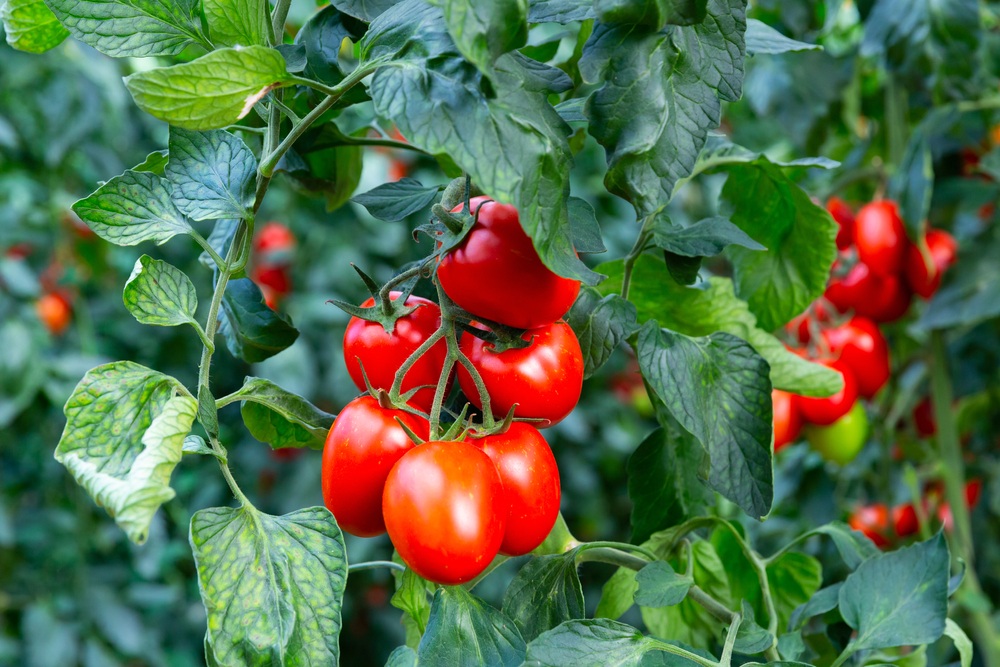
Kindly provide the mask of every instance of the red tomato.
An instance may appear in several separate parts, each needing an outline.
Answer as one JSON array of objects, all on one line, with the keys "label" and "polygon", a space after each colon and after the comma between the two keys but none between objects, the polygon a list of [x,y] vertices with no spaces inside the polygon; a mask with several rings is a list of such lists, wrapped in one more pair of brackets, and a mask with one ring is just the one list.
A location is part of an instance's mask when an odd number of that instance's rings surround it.
[{"label": "red tomato", "polygon": [[965,493],[966,503],[969,508],[972,508],[976,506],[980,500],[982,488],[982,481],[979,479],[972,479],[965,484]]},{"label": "red tomato", "polygon": [[774,452],[776,453],[785,446],[794,442],[798,439],[803,425],[802,418],[797,405],[797,395],[775,389],[772,392],[774,443]]},{"label": "red tomato", "polygon": [[843,388],[833,396],[822,398],[817,398],[802,396],[798,397],[797,401],[800,412],[805,421],[814,424],[824,426],[832,424],[848,413],[856,402],[858,394],[857,383],[852,371],[845,363],[839,360],[827,359],[822,359],[815,362],[841,373],[843,377]]},{"label": "red tomato", "polygon": [[403,411],[382,408],[374,397],[364,395],[353,400],[340,412],[329,432],[324,449],[322,463],[322,487],[325,505],[334,515],[342,529],[357,536],[368,537],[385,533],[386,527],[382,515],[382,493],[387,477],[394,464],[415,445],[397,421],[397,418],[421,438],[429,437],[429,425],[426,420]]},{"label": "red tomato", "polygon": [[936,421],[933,414],[933,409],[931,401],[929,397],[924,397],[915,407],[913,413],[914,422],[918,435],[926,438],[936,434]]},{"label": "red tomato", "polygon": [[404,561],[417,574],[436,583],[452,585],[469,581],[481,573],[498,553],[505,532],[508,509],[502,481],[496,466],[483,450],[469,443],[432,441],[414,448],[399,459],[386,480],[382,503],[383,514],[390,539]]},{"label": "red tomato", "polygon": [[786,325],[786,329],[790,334],[796,338],[799,343],[804,345],[810,342],[813,333],[819,330],[821,326],[827,323],[831,320],[831,314],[829,310],[822,302],[818,300],[812,304],[806,312],[793,319]]},{"label": "red tomato", "polygon": [[868,266],[862,262],[858,262],[842,277],[832,279],[825,293],[825,297],[842,313],[851,311],[878,322],[892,322],[905,314],[909,307],[911,295],[906,285],[898,276],[881,276],[874,274]]},{"label": "red tomato", "polygon": [[551,449],[537,428],[524,422],[513,422],[505,433],[488,436],[474,443],[479,445],[497,467],[510,508],[503,540],[499,552],[509,556],[518,556],[530,552],[543,542],[553,527],[559,512],[561,494],[559,472]]},{"label": "red tomato", "polygon": [[[470,334],[465,334],[460,341],[460,349],[470,360],[481,376],[491,400],[491,408],[494,415],[502,417],[516,404],[515,416],[522,418],[536,418],[549,420],[536,425],[540,427],[551,426],[565,418],[577,404],[581,393],[584,368],[582,352],[575,334],[569,325],[562,321],[524,332],[523,339],[533,341],[529,347],[518,349],[510,349],[498,354],[488,348],[488,343]],[[475,406],[482,407],[477,390],[470,374],[463,366],[458,365],[458,378],[461,389]]]},{"label": "red tomato", "polygon": [[868,265],[873,273],[882,276],[894,276],[901,273],[906,250],[909,243],[904,225],[900,217],[896,203],[888,200],[882,200],[868,203],[857,213],[855,229],[855,241],[860,261]]},{"label": "red tomato", "polygon": [[296,241],[295,236],[288,227],[281,223],[277,222],[269,222],[259,229],[254,242],[254,248],[259,253],[267,253],[279,251],[287,251],[295,247]]},{"label": "red tomato", "polygon": [[892,521],[897,537],[904,538],[917,533],[919,529],[919,520],[913,504],[909,503],[892,508]]},{"label": "red tomato", "polygon": [[36,312],[40,320],[52,334],[60,335],[66,330],[70,323],[72,315],[72,309],[68,298],[62,292],[51,292],[43,295],[36,301],[35,306]]},{"label": "red tomato", "polygon": [[954,263],[957,252],[957,241],[945,230],[931,229],[926,233],[925,240],[931,260],[932,267],[927,266],[917,244],[913,244],[908,247],[905,262],[905,278],[910,288],[917,294],[925,299],[930,298],[939,288],[944,271]]},{"label": "red tomato", "polygon": [[[409,296],[405,304],[419,306],[416,310],[396,321],[394,331],[388,335],[381,324],[353,316],[348,325],[344,337],[344,355],[350,377],[360,391],[365,389],[362,365],[373,388],[388,390],[393,383],[396,372],[406,359],[440,327],[441,314],[438,305],[421,297]],[[435,390],[447,357],[447,343],[443,338],[413,364],[404,379],[401,390],[405,392],[422,385],[432,385],[417,392],[409,402],[415,408],[428,412],[432,407]],[[363,302],[362,307],[371,307],[376,303],[372,297]],[[402,293],[394,291],[390,293],[391,300],[396,300]]]},{"label": "red tomato", "polygon": [[478,220],[461,244],[443,257],[438,268],[438,278],[445,292],[461,307],[476,316],[516,328],[529,329],[555,322],[571,307],[580,289],[579,281],[560,277],[543,264],[528,236],[521,227],[517,210],[512,206],[489,201],[487,197],[474,197],[470,203],[474,212],[479,211]]},{"label": "red tomato", "polygon": [[846,249],[852,245],[854,241],[855,214],[849,205],[841,199],[836,197],[831,197],[826,204],[826,209],[838,224],[839,228],[836,238],[836,244],[838,249],[842,250]]},{"label": "red tomato", "polygon": [[400,159],[392,159],[389,164],[387,175],[387,180],[390,182],[398,181],[407,176],[410,170],[410,166],[408,162]]},{"label": "red tomato", "polygon": [[254,267],[251,273],[252,280],[262,288],[266,287],[278,294],[283,296],[289,293],[292,289],[292,284],[290,275],[287,267],[281,266],[273,266],[259,265]]},{"label": "red tomato", "polygon": [[885,536],[889,527],[889,511],[886,505],[879,503],[857,507],[850,517],[848,523],[852,529],[862,532],[880,548],[888,545],[888,541]]},{"label": "red tomato", "polygon": [[887,342],[875,323],[866,318],[856,316],[843,325],[825,330],[822,335],[833,356],[840,359],[852,372],[857,381],[858,395],[871,399],[888,381],[890,374],[889,349]]}]

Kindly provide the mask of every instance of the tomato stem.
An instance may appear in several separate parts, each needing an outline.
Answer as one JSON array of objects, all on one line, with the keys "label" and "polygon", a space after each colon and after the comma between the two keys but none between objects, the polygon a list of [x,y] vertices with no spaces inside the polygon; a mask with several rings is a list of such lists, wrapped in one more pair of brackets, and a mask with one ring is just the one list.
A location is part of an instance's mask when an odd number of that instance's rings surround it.
[{"label": "tomato stem", "polygon": [[739,627],[742,621],[742,614],[733,614],[726,636],[721,657],[719,663],[723,667],[728,667],[731,665],[732,655]]},{"label": "tomato stem", "polygon": [[277,45],[282,44],[284,40],[285,24],[292,0],[277,0],[272,16],[272,44]]},{"label": "tomato stem", "polygon": [[643,221],[643,224],[632,248],[623,260],[624,264],[621,291],[622,298],[627,299],[629,294],[631,278],[634,265],[639,256],[645,251],[651,235],[650,229],[654,216],[649,214]]},{"label": "tomato stem", "polygon": [[392,561],[378,560],[351,564],[348,567],[348,573],[384,568],[401,572],[405,572],[407,568],[403,565]]}]

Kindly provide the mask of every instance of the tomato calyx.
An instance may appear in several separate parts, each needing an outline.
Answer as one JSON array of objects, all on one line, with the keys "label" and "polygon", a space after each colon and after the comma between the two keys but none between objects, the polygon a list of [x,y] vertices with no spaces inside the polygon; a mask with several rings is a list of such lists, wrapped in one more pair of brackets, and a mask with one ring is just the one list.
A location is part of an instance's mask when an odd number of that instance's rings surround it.
[{"label": "tomato calyx", "polygon": [[[411,314],[422,305],[406,305],[406,301],[410,297],[415,286],[415,281],[405,284],[419,274],[423,268],[422,264],[404,271],[382,286],[379,285],[358,266],[351,264],[352,268],[358,273],[375,302],[372,306],[359,306],[337,299],[328,299],[327,303],[331,303],[350,315],[367,321],[379,323],[387,334],[393,334],[397,320]],[[400,291],[392,291],[392,287],[400,287]]]}]

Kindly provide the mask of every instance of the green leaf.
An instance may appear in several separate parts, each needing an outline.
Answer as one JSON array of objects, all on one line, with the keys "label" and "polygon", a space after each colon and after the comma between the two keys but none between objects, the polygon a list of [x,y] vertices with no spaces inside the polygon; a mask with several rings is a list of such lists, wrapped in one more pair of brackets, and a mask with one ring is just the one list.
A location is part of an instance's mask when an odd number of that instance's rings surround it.
[{"label": "green leaf", "polygon": [[707,448],[711,461],[709,479],[712,488],[737,504],[754,518],[762,518],[769,512],[773,496],[771,449],[771,386],[768,376],[768,365],[747,342],[727,333],[715,333],[703,338],[692,338],[657,327],[655,323],[649,322],[639,331],[637,346],[639,364],[644,377],[676,419]]},{"label": "green leaf", "polygon": [[7,43],[15,49],[31,53],[42,53],[62,43],[69,34],[68,30],[62,25],[42,0],[6,0],[0,3],[0,22],[2,22]]},{"label": "green leaf", "polygon": [[822,585],[823,577],[822,567],[819,561],[808,555],[797,552],[786,552],[776,560],[767,564],[766,571],[770,590],[773,596],[778,617],[778,628],[786,628],[794,611],[800,606],[810,601]]},{"label": "green leaf", "polygon": [[913,135],[908,143],[900,164],[889,183],[888,196],[900,204],[900,214],[913,239],[926,219],[930,209],[934,183],[933,159],[928,138],[924,133],[918,130]]},{"label": "green leaf", "polygon": [[532,240],[543,262],[556,273],[595,285],[601,277],[586,267],[574,251],[567,210],[568,176],[571,159],[567,127],[548,101],[546,93],[526,86],[533,78],[523,61],[512,53],[498,57],[487,83],[481,72],[458,55],[456,47],[444,28],[442,11],[419,0],[404,0],[374,21],[360,44],[363,63],[393,58],[391,62],[377,70],[368,86],[377,114],[393,119],[411,143],[438,157],[447,157],[467,172],[475,183],[497,201],[517,207],[521,224]]},{"label": "green leaf", "polygon": [[817,591],[806,601],[794,610],[789,619],[788,627],[795,630],[801,629],[812,618],[835,609],[839,603],[839,591],[843,582],[838,582]]},{"label": "green leaf", "polygon": [[495,665],[499,667],[516,667],[521,664],[525,654],[525,643],[513,622],[505,615],[471,594],[460,586],[440,588],[435,595],[427,628],[418,648],[418,663],[426,665],[445,665],[457,667],[478,667],[482,665]]},{"label": "green leaf", "polygon": [[636,604],[646,607],[659,607],[672,606],[680,603],[686,596],[690,588],[694,583],[693,579],[686,575],[678,575],[666,561],[655,561],[644,567],[636,574],[636,589],[634,597]]},{"label": "green leaf", "polygon": [[935,294],[928,307],[911,327],[918,332],[972,326],[1000,315],[1000,299],[996,298],[997,289],[1000,284],[1000,264],[992,260],[997,247],[997,243],[988,243],[981,247],[973,248],[968,256],[963,256],[963,270],[956,272],[954,279]]},{"label": "green leaf", "polygon": [[837,226],[825,209],[813,203],[807,194],[765,157],[748,164],[736,164],[729,167],[730,174],[721,194],[733,222],[768,249],[765,253],[732,246],[727,252],[734,265],[734,280],[737,295],[747,301],[761,328],[772,332],[806,309],[824,291],[836,253],[835,239]]},{"label": "green leaf", "polygon": [[38,337],[29,325],[26,318],[6,318],[0,325],[0,348],[5,352],[0,358],[0,428],[7,429],[18,416],[33,404],[38,393],[50,375],[50,371],[41,361],[47,353],[44,348],[48,345]]},{"label": "green leaf", "polygon": [[644,636],[635,628],[619,622],[605,619],[571,620],[539,636],[528,645],[523,667],[605,667],[612,665],[619,667],[638,667],[645,654],[656,649],[654,640]]},{"label": "green leaf", "polygon": [[489,72],[498,57],[526,44],[528,32],[527,15],[528,0],[496,0],[486,3],[463,0],[442,0],[441,4],[448,30],[460,52],[481,71]]},{"label": "green leaf", "polygon": [[430,617],[431,603],[429,595],[434,593],[435,585],[416,574],[408,567],[401,575],[397,575],[397,587],[391,599],[391,605],[404,612],[404,626],[407,619],[413,624],[416,635],[414,640],[407,629],[407,645],[416,648],[426,628]]},{"label": "green leaf", "polygon": [[[697,289],[688,288],[663,278],[663,265],[652,256],[644,255],[639,257],[633,268],[629,298],[637,307],[639,323],[654,319],[663,327],[691,336],[705,336],[718,331],[730,333],[747,341],[769,362],[772,385],[778,389],[809,396],[827,396],[839,391],[842,380],[839,374],[791,353],[777,338],[761,329],[746,303],[735,296],[732,280],[714,276]],[[621,261],[601,264],[597,269],[610,277],[597,289],[606,294],[620,292],[624,266]]]},{"label": "green leaf", "polygon": [[563,554],[534,557],[523,566],[508,587],[504,596],[502,608],[505,615],[513,620],[525,640],[530,641],[565,621],[586,617],[584,596],[577,570],[576,556],[579,550],[573,549]]},{"label": "green leaf", "polygon": [[292,325],[288,318],[273,311],[266,305],[260,289],[248,277],[228,282],[222,302],[220,332],[224,337],[229,351],[236,357],[251,363],[262,361],[289,347],[298,337],[299,333]]},{"label": "green leaf", "polygon": [[974,650],[973,643],[961,627],[950,618],[946,618],[944,634],[951,638],[960,657],[960,667],[971,667]]},{"label": "green leaf", "polygon": [[200,25],[198,0],[174,0],[170,2],[155,0],[46,0],[46,4],[75,38],[111,57],[140,57],[177,54],[193,43],[205,43]]},{"label": "green leaf", "polygon": [[67,423],[54,455],[98,503],[106,509],[133,542],[140,544],[145,541],[152,518],[160,505],[174,497],[175,493],[169,486],[170,475],[182,456],[183,441],[192,427],[197,411],[197,403],[177,380],[132,362],[123,361],[100,366],[88,372],[77,386],[64,407]]},{"label": "green leaf", "polygon": [[280,517],[261,513],[248,504],[238,508],[213,508],[197,511],[191,519],[190,535],[202,598],[209,618],[207,640],[211,645],[217,665],[228,667],[284,665],[336,665],[340,654],[338,642],[347,572],[347,556],[342,534],[330,512],[322,507],[305,508]]},{"label": "green leaf", "polygon": [[150,152],[144,161],[137,166],[133,167],[131,171],[138,172],[150,172],[162,177],[165,173],[165,169],[168,161],[168,152],[164,150]]},{"label": "green leaf", "polygon": [[385,667],[417,667],[417,655],[414,649],[407,646],[399,646],[391,653],[386,663]]},{"label": "green leaf", "polygon": [[586,83],[603,84],[587,101],[585,112],[590,121],[589,132],[606,149],[609,169],[604,181],[608,190],[632,203],[640,217],[651,213],[671,199],[675,183],[691,173],[709,130],[718,126],[721,118],[721,101],[736,101],[741,94],[744,65],[745,0],[708,0],[706,20],[690,27],[671,27],[659,32],[647,32],[625,25],[597,24],[584,49],[579,68]]},{"label": "green leaf", "polygon": [[182,454],[190,454],[209,455],[219,457],[218,453],[210,447],[203,437],[196,435],[189,435],[184,439],[182,449]]},{"label": "green leaf", "polygon": [[675,424],[670,424],[648,435],[629,458],[627,463],[628,495],[632,505],[631,517],[632,533],[631,540],[636,543],[645,542],[654,532],[669,526],[679,524],[704,508],[713,499],[705,485],[708,474],[708,459],[705,449],[695,438]]},{"label": "green leaf", "polygon": [[848,525],[842,522],[833,522],[812,530],[815,533],[829,536],[833,541],[845,564],[849,569],[854,570],[865,561],[879,554],[879,550],[869,538],[859,531],[852,530]]},{"label": "green leaf", "polygon": [[598,20],[605,23],[620,23],[646,30],[650,29],[657,30],[667,24],[686,25],[704,22],[706,15],[706,0],[603,0],[594,3]]},{"label": "green leaf", "polygon": [[161,244],[178,234],[189,234],[193,229],[173,201],[173,194],[168,182],[153,173],[147,172],[126,171],[108,181],[89,196],[76,202],[72,209],[98,236],[117,245],[128,246],[148,241]]},{"label": "green leaf", "polygon": [[345,38],[354,36],[348,24],[355,20],[342,14],[334,5],[328,5],[312,15],[296,35],[294,44],[305,49],[306,64],[303,73],[305,77],[321,81],[331,85],[338,83],[344,78],[340,65],[340,50]]},{"label": "green leaf", "polygon": [[[278,51],[260,46],[219,49],[190,62],[138,72],[125,78],[126,85],[139,107],[153,116],[181,128],[192,130],[218,129],[235,123],[248,114],[255,104],[273,89],[281,86],[289,80],[283,57]],[[205,95],[205,90],[212,90],[212,95]]]},{"label": "green leaf", "polygon": [[594,209],[587,201],[577,197],[570,197],[567,202],[568,208],[570,231],[575,250],[579,253],[601,253],[607,250],[602,239],[600,227]]},{"label": "green leaf", "polygon": [[140,323],[161,326],[175,326],[188,323],[196,325],[195,314],[198,302],[194,286],[189,277],[179,269],[161,260],[155,260],[147,255],[142,255],[135,263],[132,273],[124,286],[123,299],[126,307]]},{"label": "green leaf", "polygon": [[425,187],[420,182],[410,178],[404,178],[396,182],[382,184],[367,192],[354,196],[351,201],[364,206],[372,216],[381,220],[392,222],[402,221],[407,217],[426,208],[437,199],[440,190],[437,186]]},{"label": "green leaf", "polygon": [[746,39],[746,50],[748,55],[769,54],[777,54],[815,50],[823,50],[821,45],[804,43],[787,37],[768,25],[759,20],[751,18],[747,20]]},{"label": "green leaf", "polygon": [[593,0],[534,0],[529,3],[528,16],[529,23],[540,23],[551,22],[563,24],[578,21],[583,21],[596,18]]},{"label": "green leaf", "polygon": [[211,38],[217,46],[248,46],[253,45],[266,46],[270,44],[271,27],[269,22],[270,8],[267,0],[203,0],[203,6]]},{"label": "green leaf", "polygon": [[584,377],[589,377],[605,363],[617,347],[638,329],[635,306],[615,293],[602,298],[596,290],[584,287],[566,318],[576,334],[583,352],[585,372]]},{"label": "green leaf", "polygon": [[272,382],[262,378],[247,377],[242,388],[232,396],[242,401],[241,410],[244,422],[253,437],[276,448],[293,447],[309,447],[315,449],[322,449],[335,416],[319,409],[307,400],[283,389]]},{"label": "green leaf", "polygon": [[947,598],[950,558],[944,535],[939,532],[936,536],[924,542],[870,558],[860,565],[844,582],[839,594],[841,612],[846,623],[857,631],[857,637],[852,642],[857,650],[926,644],[937,641],[944,633],[948,607]]},{"label": "green leaf", "polygon": [[766,250],[766,248],[752,239],[742,230],[725,217],[712,217],[697,222],[687,227],[674,226],[668,217],[662,214],[656,216],[653,228],[653,241],[655,245],[674,254],[689,257],[709,257],[719,254],[727,246],[733,244],[752,250]]},{"label": "green leaf", "polygon": [[192,132],[179,128],[171,128],[169,142],[169,160],[164,171],[173,186],[174,199],[178,209],[194,220],[212,220],[228,218],[245,218],[250,215],[254,204],[257,163],[253,153],[239,137],[224,131]]},{"label": "green leaf", "polygon": [[331,4],[344,13],[367,22],[371,22],[388,9],[399,3],[399,0],[333,0]]},{"label": "green leaf", "polygon": [[734,650],[739,653],[749,655],[761,653],[775,645],[775,639],[768,631],[757,624],[753,609],[746,600],[742,600],[742,618],[735,641]]}]

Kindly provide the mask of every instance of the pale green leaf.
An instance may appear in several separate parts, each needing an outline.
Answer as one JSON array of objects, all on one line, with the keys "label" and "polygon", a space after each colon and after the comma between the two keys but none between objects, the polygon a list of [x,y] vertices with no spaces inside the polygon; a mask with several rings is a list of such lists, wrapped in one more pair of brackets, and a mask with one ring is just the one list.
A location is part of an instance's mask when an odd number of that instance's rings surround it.
[{"label": "pale green leaf", "polygon": [[179,269],[163,261],[153,259],[147,255],[142,255],[136,262],[131,275],[126,283],[123,294],[124,304],[140,323],[161,326],[174,326],[187,323],[195,323],[194,317],[198,302],[194,286],[189,277]]},{"label": "pale green leaf", "polygon": [[0,21],[2,21],[7,43],[15,49],[32,53],[42,53],[62,43],[69,34],[68,30],[62,25],[42,0],[6,0],[0,3]]}]

